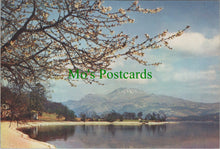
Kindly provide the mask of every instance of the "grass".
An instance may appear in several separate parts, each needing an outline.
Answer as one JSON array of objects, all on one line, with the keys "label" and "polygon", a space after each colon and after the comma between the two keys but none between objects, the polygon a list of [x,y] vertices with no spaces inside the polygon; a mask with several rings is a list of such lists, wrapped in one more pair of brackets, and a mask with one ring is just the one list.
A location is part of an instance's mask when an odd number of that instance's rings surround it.
[{"label": "grass", "polygon": [[47,113],[43,112],[42,116],[37,117],[40,119],[38,120],[47,121],[62,121],[66,118],[62,117],[58,119],[57,117],[58,115],[54,113],[50,114],[52,113]]},{"label": "grass", "polygon": [[[121,122],[139,122],[139,120],[124,120]],[[118,121],[120,121],[119,119]]]}]

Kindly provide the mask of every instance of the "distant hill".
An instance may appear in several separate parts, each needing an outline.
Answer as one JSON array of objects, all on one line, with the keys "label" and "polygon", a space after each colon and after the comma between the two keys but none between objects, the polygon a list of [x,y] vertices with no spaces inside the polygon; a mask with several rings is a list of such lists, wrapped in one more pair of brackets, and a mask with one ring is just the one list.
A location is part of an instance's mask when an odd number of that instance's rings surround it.
[{"label": "distant hill", "polygon": [[219,113],[219,103],[206,103],[194,102],[173,97],[161,95],[149,94],[141,90],[133,88],[119,88],[108,94],[104,95],[93,94],[89,94],[84,97],[78,101],[69,100],[69,101],[62,103],[69,108],[73,110],[78,114],[82,112],[89,112],[94,111],[99,114],[113,110],[114,110],[120,113],[127,112],[134,112],[136,113],[141,111],[145,114],[152,112],[157,112],[161,110],[165,112],[169,116],[179,117],[196,116]]}]

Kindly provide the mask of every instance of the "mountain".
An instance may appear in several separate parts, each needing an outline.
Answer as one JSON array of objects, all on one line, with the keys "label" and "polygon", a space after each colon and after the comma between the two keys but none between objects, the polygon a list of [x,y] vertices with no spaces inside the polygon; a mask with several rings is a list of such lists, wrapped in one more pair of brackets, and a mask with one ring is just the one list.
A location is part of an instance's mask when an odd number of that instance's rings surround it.
[{"label": "mountain", "polygon": [[107,96],[111,101],[116,100],[126,100],[139,97],[145,96],[147,94],[143,91],[138,89],[132,88],[119,88],[117,89],[112,92],[108,94],[107,95]]},{"label": "mountain", "polygon": [[82,112],[86,112],[88,113],[94,111],[99,114],[113,110],[114,110],[120,113],[127,112],[134,112],[136,113],[142,111],[144,115],[151,112],[157,112],[161,110],[165,112],[169,116],[179,117],[194,116],[205,115],[210,114],[219,113],[219,107],[220,103],[206,103],[194,102],[173,97],[161,95],[149,94],[141,90],[133,88],[119,88],[108,94],[104,95],[93,94],[89,94],[82,98],[81,100],[77,101],[70,100],[62,103],[73,110],[78,114]]}]

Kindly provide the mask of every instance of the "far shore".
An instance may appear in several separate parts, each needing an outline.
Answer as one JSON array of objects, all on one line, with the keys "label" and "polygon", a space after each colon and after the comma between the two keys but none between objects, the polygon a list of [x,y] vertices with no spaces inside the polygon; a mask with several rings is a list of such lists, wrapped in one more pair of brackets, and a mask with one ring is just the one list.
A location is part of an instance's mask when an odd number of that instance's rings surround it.
[{"label": "far shore", "polygon": [[123,122],[117,121],[113,122],[101,121],[88,121],[84,122],[80,121],[36,121],[32,122],[29,122],[25,124],[26,123],[22,124],[19,124],[18,127],[20,128],[27,127],[25,128],[39,126],[43,126],[60,125],[74,125],[72,126],[77,125],[129,125],[133,126],[138,125],[161,125],[169,123],[180,123],[178,122],[150,122],[146,123],[138,122],[134,122],[130,121],[132,122],[127,121],[125,122],[121,121]]},{"label": "far shore", "polygon": [[169,123],[180,123],[178,122],[150,122],[146,123],[136,122],[117,122],[119,121],[113,122],[97,121],[93,122],[84,122],[64,121],[56,121],[52,122],[48,121],[34,121],[23,123],[21,124],[20,122],[17,126],[17,122],[11,122],[11,127],[9,121],[1,121],[1,148],[55,148],[55,146],[48,143],[32,139],[27,135],[16,129],[22,128],[26,128],[44,126],[68,125],[72,126],[77,125],[124,125],[128,126],[149,125],[161,125]]}]

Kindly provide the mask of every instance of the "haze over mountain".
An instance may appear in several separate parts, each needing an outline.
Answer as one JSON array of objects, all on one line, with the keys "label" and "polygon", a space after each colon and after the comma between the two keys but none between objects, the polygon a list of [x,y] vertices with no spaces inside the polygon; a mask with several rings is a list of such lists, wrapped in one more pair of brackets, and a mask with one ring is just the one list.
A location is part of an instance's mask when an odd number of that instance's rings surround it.
[{"label": "haze over mountain", "polygon": [[82,98],[81,100],[77,101],[70,100],[62,103],[73,110],[78,114],[82,112],[90,112],[94,111],[99,114],[113,110],[114,110],[120,113],[127,112],[134,112],[136,113],[142,111],[144,115],[151,112],[157,112],[161,110],[165,112],[169,116],[176,116],[181,117],[195,115],[193,116],[212,114],[219,113],[219,107],[220,103],[206,103],[194,102],[173,97],[161,95],[149,94],[141,90],[133,88],[119,88],[106,95],[89,94]]}]

